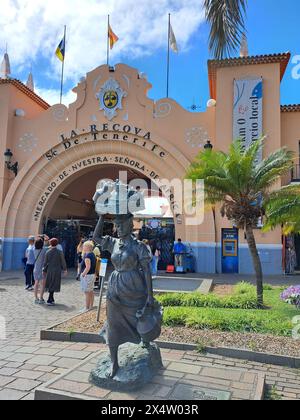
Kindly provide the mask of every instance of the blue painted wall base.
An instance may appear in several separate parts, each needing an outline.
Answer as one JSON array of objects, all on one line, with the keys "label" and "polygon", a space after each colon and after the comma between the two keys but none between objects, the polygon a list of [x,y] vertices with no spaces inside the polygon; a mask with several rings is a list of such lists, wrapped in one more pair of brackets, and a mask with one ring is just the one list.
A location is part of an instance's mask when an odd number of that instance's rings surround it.
[{"label": "blue painted wall base", "polygon": [[[195,258],[195,272],[200,273],[215,274],[216,272],[221,273],[221,247],[219,244],[216,250],[216,245],[212,243],[185,243],[191,249]],[[18,270],[23,268],[22,260],[24,257],[27,246],[27,238],[18,238],[16,239],[4,239],[2,250],[2,269],[5,271]],[[283,273],[282,264],[282,247],[278,245],[258,245],[259,252],[261,257],[263,268],[264,275],[279,275]],[[243,245],[239,247],[239,274],[244,275],[254,274],[251,256],[247,246]]]},{"label": "blue painted wall base", "polygon": [[[207,244],[203,243],[186,243],[187,246],[191,248],[195,257],[195,265],[197,273],[205,273],[209,274],[222,273],[222,265],[221,246],[219,243],[216,250],[216,244],[211,243]],[[266,275],[278,275],[283,274],[282,261],[282,247],[279,245],[258,245],[258,248],[262,263],[263,269],[263,273]],[[254,275],[254,270],[251,256],[247,245],[242,244],[239,248],[239,274],[244,275]]]},{"label": "blue painted wall base", "polygon": [[26,238],[22,238],[10,239],[6,238],[3,240],[2,253],[2,267],[3,271],[18,270],[22,269],[23,267],[22,259],[24,258],[26,249],[28,245],[28,242]]}]

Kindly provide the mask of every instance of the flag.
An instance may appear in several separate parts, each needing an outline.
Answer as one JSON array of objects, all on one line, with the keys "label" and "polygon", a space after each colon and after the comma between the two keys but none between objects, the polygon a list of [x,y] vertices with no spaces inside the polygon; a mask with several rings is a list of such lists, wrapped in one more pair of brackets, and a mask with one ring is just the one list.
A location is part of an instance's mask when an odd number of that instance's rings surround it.
[{"label": "flag", "polygon": [[172,50],[176,53],[178,53],[179,52],[177,43],[175,35],[171,24],[170,25],[170,32],[169,43]]},{"label": "flag", "polygon": [[57,48],[56,51],[55,55],[57,56],[60,61],[64,62],[65,56],[65,37],[64,37]]},{"label": "flag", "polygon": [[119,40],[118,36],[114,33],[110,25],[108,27],[108,34],[110,46],[110,49],[113,49],[115,43]]}]

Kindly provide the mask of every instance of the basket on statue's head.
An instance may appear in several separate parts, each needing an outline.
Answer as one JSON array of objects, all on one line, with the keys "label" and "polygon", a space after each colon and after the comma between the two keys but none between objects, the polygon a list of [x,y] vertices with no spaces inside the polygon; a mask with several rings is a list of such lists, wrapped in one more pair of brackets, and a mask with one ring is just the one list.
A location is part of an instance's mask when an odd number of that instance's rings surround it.
[{"label": "basket on statue's head", "polygon": [[135,189],[118,180],[114,182],[103,181],[100,185],[100,188],[96,192],[93,198],[95,205],[96,212],[100,215],[110,214],[111,215],[116,215],[133,214],[145,210],[145,201],[143,193],[141,192],[139,188]]}]

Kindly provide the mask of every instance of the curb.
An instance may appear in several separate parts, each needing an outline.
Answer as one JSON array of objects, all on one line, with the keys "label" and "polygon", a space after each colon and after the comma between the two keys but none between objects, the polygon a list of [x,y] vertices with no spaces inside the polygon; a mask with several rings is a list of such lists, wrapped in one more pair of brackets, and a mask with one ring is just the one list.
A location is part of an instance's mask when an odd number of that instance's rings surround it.
[{"label": "curb", "polygon": [[[300,369],[300,358],[264,353],[256,352],[234,348],[224,347],[206,347],[203,352],[203,354],[216,355],[235,359],[244,360],[265,364],[288,367],[296,369]],[[71,333],[55,330],[56,324],[53,329],[47,330],[42,330],[40,334],[40,340],[57,341],[98,344],[105,344],[104,339],[95,333]],[[198,345],[194,344],[161,341],[156,341],[156,344],[162,349],[166,349],[182,351],[197,351]]]}]

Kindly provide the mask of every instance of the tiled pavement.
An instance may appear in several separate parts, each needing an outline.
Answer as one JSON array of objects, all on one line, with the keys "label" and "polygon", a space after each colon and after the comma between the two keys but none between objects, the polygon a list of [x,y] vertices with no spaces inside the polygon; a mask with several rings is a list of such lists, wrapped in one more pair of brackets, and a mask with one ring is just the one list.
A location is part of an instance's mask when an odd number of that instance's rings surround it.
[{"label": "tiled pavement", "polygon": [[[57,295],[57,307],[53,308],[33,305],[33,294],[24,291],[23,282],[19,275],[2,275],[0,277],[0,316],[6,317],[7,335],[7,340],[0,340],[0,400],[17,400],[21,399],[29,400],[34,398],[34,389],[62,374],[99,351],[102,347],[98,345],[47,342],[39,340],[39,333],[40,329],[59,322],[77,313],[82,306],[83,300],[78,283],[68,278],[64,280],[61,294]],[[250,380],[252,373],[264,373],[266,377],[268,396],[274,399],[282,399],[295,400],[300,399],[300,370],[232,359],[211,355],[200,355],[194,352],[183,352],[171,350],[162,350],[163,357],[171,362],[177,363],[176,370],[180,372],[180,363],[192,362],[195,367],[195,372],[201,368],[201,374],[209,378],[218,376],[219,383],[228,381],[227,375],[233,375],[238,370],[243,372],[243,378]],[[163,378],[156,392],[166,393],[168,386],[168,378]],[[247,389],[242,389],[240,384],[236,390],[241,398],[246,397]],[[93,388],[89,388],[85,391],[92,394],[101,392]],[[81,382],[73,378],[74,385]],[[219,369],[232,369],[223,372]],[[198,380],[195,376],[189,380]],[[156,395],[149,395],[150,399]],[[90,395],[94,398],[99,395]]]}]

